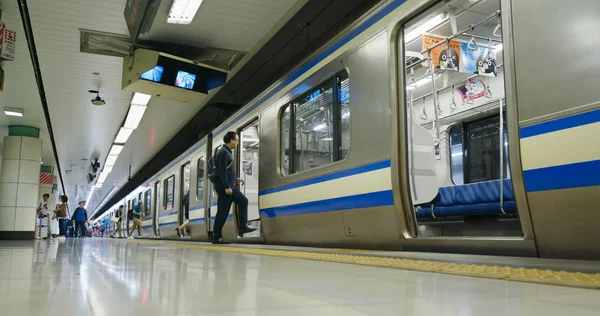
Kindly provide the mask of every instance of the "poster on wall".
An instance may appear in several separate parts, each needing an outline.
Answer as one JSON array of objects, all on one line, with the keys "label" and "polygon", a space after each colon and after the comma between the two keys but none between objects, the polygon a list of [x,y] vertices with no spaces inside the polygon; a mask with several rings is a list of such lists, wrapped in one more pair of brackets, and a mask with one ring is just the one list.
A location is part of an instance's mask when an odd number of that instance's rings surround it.
[{"label": "poster on wall", "polygon": [[[445,69],[459,71],[460,67],[460,42],[452,40],[445,44],[440,45],[430,51],[431,57],[435,68]],[[447,40],[443,37],[439,37],[427,34],[423,34],[422,51],[426,51],[430,47]],[[423,63],[423,66],[428,66],[427,63]]]},{"label": "poster on wall", "polygon": [[[466,41],[456,40],[452,40],[447,43],[439,45],[430,51],[431,56],[435,68],[455,71],[472,74],[477,74],[497,76],[496,54],[494,50],[490,49],[488,45],[474,44],[470,44]],[[429,34],[423,34],[422,51],[425,51],[429,48],[439,43],[446,42],[446,38]],[[423,63],[424,68],[428,66],[427,63]]]},{"label": "poster on wall", "polygon": [[461,43],[461,53],[460,55],[462,67],[460,71],[462,72],[474,74],[490,75],[497,76],[496,57],[496,53],[486,45],[471,45],[468,43]]},{"label": "poster on wall", "polygon": [[457,88],[462,99],[463,103],[471,101],[485,96],[486,91],[487,87],[483,81],[479,79],[471,79],[465,84]]}]

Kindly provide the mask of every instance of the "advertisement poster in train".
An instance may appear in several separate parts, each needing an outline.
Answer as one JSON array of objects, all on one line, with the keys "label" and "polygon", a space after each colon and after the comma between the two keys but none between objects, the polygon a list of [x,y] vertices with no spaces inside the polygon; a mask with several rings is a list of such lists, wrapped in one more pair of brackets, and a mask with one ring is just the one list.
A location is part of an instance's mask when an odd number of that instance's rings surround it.
[{"label": "advertisement poster in train", "polygon": [[497,74],[496,59],[496,53],[486,45],[477,44],[476,42],[465,42],[460,43],[461,50],[460,59],[461,68],[460,71],[466,73],[487,75],[496,76]]},{"label": "advertisement poster in train", "polygon": [[[447,69],[449,70],[460,71],[460,42],[452,40],[445,44],[440,45],[434,48],[430,52],[430,56],[433,62],[435,68]],[[422,51],[425,51],[429,48],[439,43],[446,41],[446,38],[435,36],[428,34],[423,34]],[[423,67],[427,67],[427,63],[423,63]]]},{"label": "advertisement poster in train", "polygon": [[[430,52],[431,56],[435,68],[455,71],[472,74],[477,74],[497,76],[496,55],[494,50],[489,48],[489,45],[485,45],[479,44],[475,41],[467,41],[455,40],[447,41],[446,38],[429,34],[424,34],[422,44],[422,51],[426,51],[430,47],[443,42],[449,42],[433,48]],[[423,63],[423,67],[427,67],[427,63]]]},{"label": "advertisement poster in train", "polygon": [[482,80],[478,79],[472,79],[463,85],[456,87],[461,97],[463,103],[472,104],[474,100],[485,96],[486,94],[487,86]]}]

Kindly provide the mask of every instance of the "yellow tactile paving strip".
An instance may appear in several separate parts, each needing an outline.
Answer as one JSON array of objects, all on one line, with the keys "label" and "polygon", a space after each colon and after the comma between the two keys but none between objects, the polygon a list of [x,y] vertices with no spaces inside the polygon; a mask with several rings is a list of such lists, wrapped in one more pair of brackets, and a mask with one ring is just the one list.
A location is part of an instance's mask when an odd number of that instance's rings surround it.
[{"label": "yellow tactile paving strip", "polygon": [[471,264],[457,264],[457,263],[384,257],[376,257],[364,255],[348,254],[332,252],[317,252],[250,248],[230,246],[222,246],[188,243],[165,241],[135,240],[131,242],[150,244],[165,244],[176,245],[182,248],[189,248],[247,254],[320,261],[392,268],[428,272],[440,273],[496,279],[518,281],[575,287],[600,289],[600,273],[594,274],[574,272],[494,266]]}]

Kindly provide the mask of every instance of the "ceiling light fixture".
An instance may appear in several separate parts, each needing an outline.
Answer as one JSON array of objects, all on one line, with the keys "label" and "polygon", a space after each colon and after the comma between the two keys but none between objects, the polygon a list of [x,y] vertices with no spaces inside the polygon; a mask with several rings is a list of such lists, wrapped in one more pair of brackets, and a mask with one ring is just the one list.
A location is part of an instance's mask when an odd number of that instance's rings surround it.
[{"label": "ceiling light fixture", "polygon": [[142,93],[138,93],[136,92],[133,97],[131,103],[132,104],[143,105],[147,105],[149,102],[151,98],[151,95],[144,94]]},{"label": "ceiling light fixture", "polygon": [[423,35],[424,33],[429,31],[439,25],[446,20],[448,15],[446,13],[442,13],[438,15],[420,25],[410,32],[406,34],[404,39],[404,43],[408,43]]},{"label": "ceiling light fixture", "polygon": [[103,185],[103,183],[97,183],[95,186],[96,189],[100,189]]},{"label": "ceiling light fixture", "polygon": [[113,167],[112,165],[108,166],[110,165],[105,165],[102,172],[107,174],[111,172],[112,172]]},{"label": "ceiling light fixture", "polygon": [[121,127],[118,134],[117,135],[114,142],[119,144],[123,144],[127,142],[128,139],[133,131],[133,129],[132,129]]},{"label": "ceiling light fixture", "polygon": [[194,17],[203,1],[204,0],[173,0],[173,3],[170,9],[166,22],[170,24],[190,24],[194,18]]},{"label": "ceiling light fixture", "polygon": [[10,116],[23,117],[24,113],[24,111],[22,108],[12,107],[4,107],[4,113],[8,116]]},{"label": "ceiling light fixture", "polygon": [[[104,166],[105,164],[105,170],[107,166],[114,166],[118,158],[118,156],[114,155],[116,156],[108,156],[106,160]],[[102,174],[106,174],[109,172],[106,172],[103,170]]]},{"label": "ceiling light fixture", "polygon": [[117,155],[118,156],[120,154],[124,147],[125,146],[121,145],[114,144],[111,148],[108,155],[111,156]]},{"label": "ceiling light fixture", "polygon": [[147,107],[146,105],[142,105],[134,104],[132,103],[131,105],[125,121],[124,126],[126,128],[132,129],[136,129],[138,127]]}]

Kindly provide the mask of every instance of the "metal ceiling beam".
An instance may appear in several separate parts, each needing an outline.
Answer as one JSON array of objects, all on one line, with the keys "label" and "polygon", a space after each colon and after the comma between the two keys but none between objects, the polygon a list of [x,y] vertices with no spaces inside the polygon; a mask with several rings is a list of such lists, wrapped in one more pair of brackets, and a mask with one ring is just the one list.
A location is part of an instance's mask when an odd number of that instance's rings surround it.
[{"label": "metal ceiling beam", "polygon": [[52,147],[59,178],[63,194],[66,193],[60,164],[55,140],[46,96],[41,72],[37,55],[37,52],[28,9],[26,0],[18,0],[18,2],[21,18],[32,62],[35,77],[45,118]]},{"label": "metal ceiling beam", "polygon": [[330,40],[341,31],[382,0],[321,0],[308,2],[255,54],[229,80],[169,141],[166,145],[162,148],[109,200],[104,204],[100,210],[96,210],[94,217],[98,217],[122,200],[127,194],[146,182],[158,172],[218,126],[234,113],[265,90],[299,63]]}]

